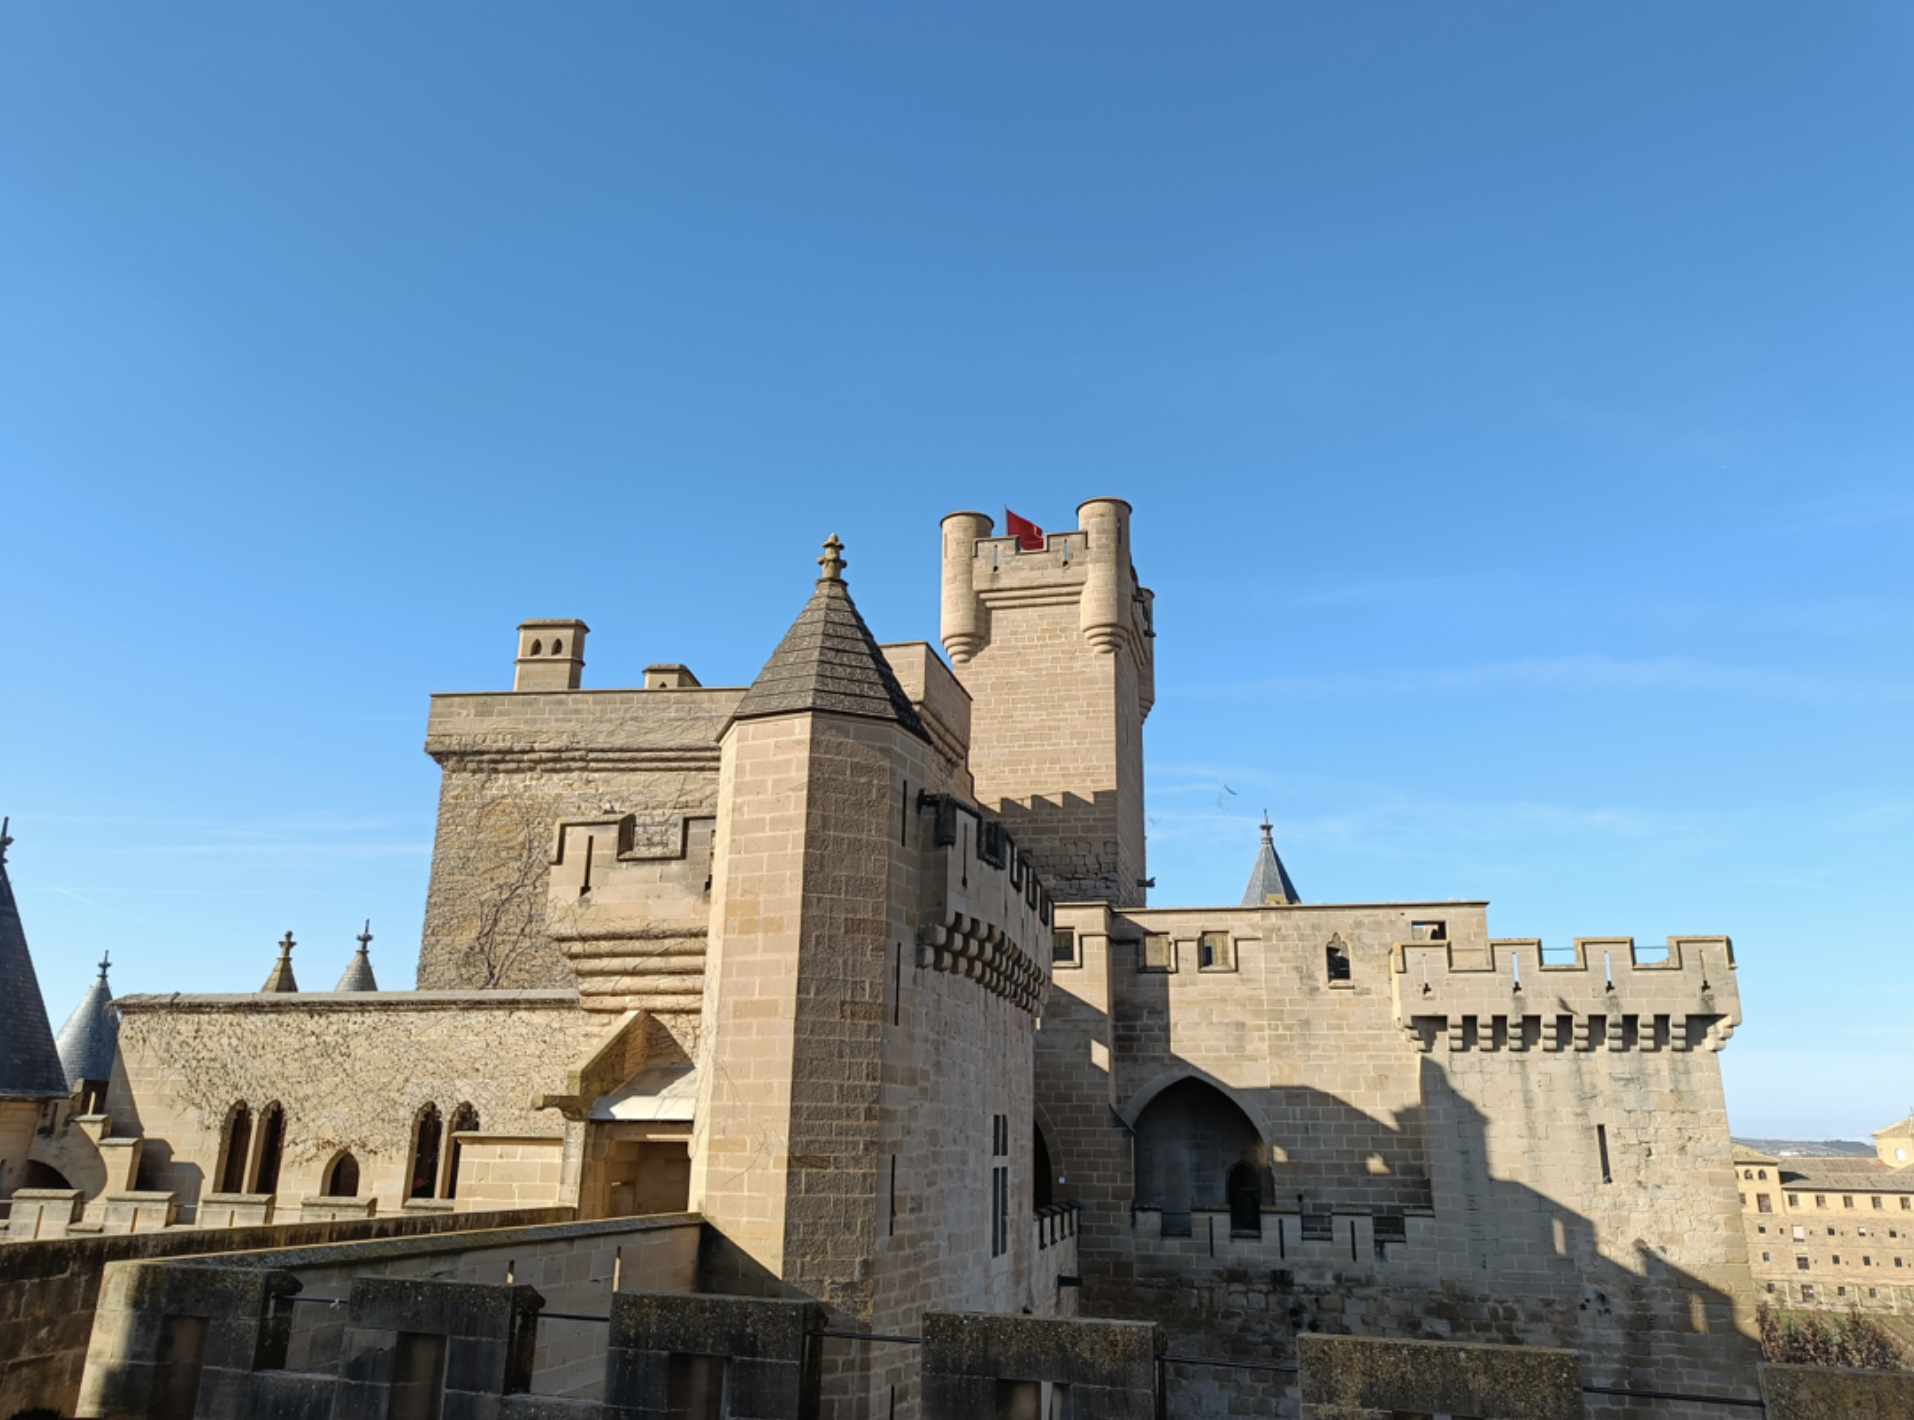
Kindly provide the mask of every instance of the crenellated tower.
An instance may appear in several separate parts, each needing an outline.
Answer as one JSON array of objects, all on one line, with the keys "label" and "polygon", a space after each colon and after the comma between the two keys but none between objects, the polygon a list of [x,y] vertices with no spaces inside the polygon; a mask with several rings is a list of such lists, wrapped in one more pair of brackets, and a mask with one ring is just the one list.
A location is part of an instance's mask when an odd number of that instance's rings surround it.
[{"label": "crenellated tower", "polygon": [[942,521],[941,639],[959,680],[973,698],[970,761],[978,802],[1002,820],[1031,856],[1058,900],[1103,900],[1124,908],[1144,905],[1146,871],[1141,730],[1154,698],[1151,593],[1139,584],[1130,556],[1130,504],[1118,498],[1097,498],[1080,505],[1078,528],[1049,534],[1041,550],[1021,551],[1017,537],[992,537],[993,520],[976,512],[954,512]]}]

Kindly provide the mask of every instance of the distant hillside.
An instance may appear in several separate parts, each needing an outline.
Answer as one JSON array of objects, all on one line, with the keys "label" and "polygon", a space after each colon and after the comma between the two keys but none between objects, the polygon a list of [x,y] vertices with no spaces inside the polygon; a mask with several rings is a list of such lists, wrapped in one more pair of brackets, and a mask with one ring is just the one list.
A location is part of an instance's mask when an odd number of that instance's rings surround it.
[{"label": "distant hillside", "polygon": [[1876,1150],[1872,1144],[1843,1140],[1809,1141],[1747,1138],[1735,1137],[1732,1143],[1774,1156],[1797,1157],[1844,1157],[1849,1156],[1876,1157]]}]

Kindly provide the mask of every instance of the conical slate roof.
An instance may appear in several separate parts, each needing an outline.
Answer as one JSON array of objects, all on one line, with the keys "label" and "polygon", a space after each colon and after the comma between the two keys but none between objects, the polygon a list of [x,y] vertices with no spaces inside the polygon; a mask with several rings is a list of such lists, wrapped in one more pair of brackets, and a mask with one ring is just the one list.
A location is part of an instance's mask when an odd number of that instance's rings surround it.
[{"label": "conical slate roof", "polygon": [[18,909],[5,867],[6,846],[10,843],[5,821],[0,821],[0,1098],[35,1099],[66,1097],[69,1089],[52,1034]]},{"label": "conical slate roof", "polygon": [[817,711],[881,720],[897,724],[928,742],[929,734],[854,605],[840,574],[845,560],[837,555],[842,545],[834,535],[825,543],[826,555],[818,559],[823,569],[812,595],[738,705],[734,721]]},{"label": "conical slate roof", "polygon": [[357,940],[361,943],[334,989],[337,992],[369,992],[378,990],[372,967],[369,960],[369,943],[373,939],[368,923]]},{"label": "conical slate roof", "polygon": [[291,951],[295,944],[292,933],[289,929],[279,944],[280,955],[266,981],[260,989],[260,994],[294,993],[298,991],[290,958]]},{"label": "conical slate roof", "polygon": [[1272,826],[1266,815],[1261,826],[1262,839],[1254,866],[1240,906],[1293,905],[1301,902],[1297,891],[1273,845]]},{"label": "conical slate roof", "polygon": [[82,1080],[110,1080],[116,1054],[119,1017],[112,1005],[113,996],[107,981],[108,960],[103,959],[96,978],[57,1035],[56,1047],[69,1088],[77,1089]]}]

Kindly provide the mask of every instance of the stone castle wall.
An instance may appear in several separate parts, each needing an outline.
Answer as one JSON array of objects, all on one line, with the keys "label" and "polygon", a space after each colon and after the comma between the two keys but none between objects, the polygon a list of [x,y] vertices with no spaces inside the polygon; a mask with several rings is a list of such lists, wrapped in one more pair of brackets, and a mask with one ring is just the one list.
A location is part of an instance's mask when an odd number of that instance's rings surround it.
[{"label": "stone castle wall", "polygon": [[[1481,903],[1111,912],[1097,904],[1059,908],[1082,965],[1060,965],[1036,1045],[1037,1106],[1052,1135],[1059,1196],[1081,1199],[1086,1311],[1164,1320],[1179,1351],[1291,1359],[1295,1335],[1314,1330],[1571,1346],[1587,1353],[1591,1378],[1606,1384],[1717,1389],[1752,1374],[1751,1303],[1728,1154],[1716,1048],[1737,1012],[1728,962],[1695,948],[1677,970],[1618,971],[1611,996],[1599,961],[1567,973],[1495,971]],[[1149,1104],[1170,1082],[1194,1077],[1214,1085],[1252,1121],[1268,1152],[1259,1236],[1234,1231],[1220,1185],[1195,1198],[1187,1221],[1155,1206],[1135,1168],[1158,1128]],[[1600,1027],[1510,1050],[1506,1019],[1587,1015],[1588,1002],[1626,999],[1683,1024],[1627,1040]],[[1275,1414],[1263,1390],[1228,1373],[1185,1375],[1179,1414]],[[1217,970],[1197,966],[1202,933],[1223,933],[1229,955]],[[1436,1030],[1416,1018],[1430,999],[1459,1014]],[[1142,971],[1148,936],[1174,971]],[[1350,968],[1341,981],[1327,967],[1332,943]],[[1420,952],[1439,961],[1423,993]],[[1700,1022],[1689,1045],[1684,1004]],[[1447,976],[1450,960],[1483,969]]]},{"label": "stone castle wall", "polygon": [[[420,989],[577,987],[593,1008],[625,1009],[618,965],[594,971],[591,946],[569,948],[551,939],[547,907],[555,825],[562,819],[603,818],[609,810],[634,817],[637,849],[664,855],[678,850],[686,816],[710,816],[715,808],[719,731],[743,694],[742,689],[671,689],[438,695],[433,697],[426,748],[444,771],[418,972]],[[614,945],[602,955],[621,956]]]},{"label": "stone castle wall", "polygon": [[575,1067],[602,1023],[580,1011],[572,993],[391,993],[121,997],[120,1063],[106,1101],[118,1133],[145,1135],[140,1187],[176,1191],[185,1209],[216,1188],[224,1131],[234,1104],[245,1101],[256,1121],[271,1102],[284,1108],[286,1121],[278,1197],[284,1214],[302,1197],[321,1194],[323,1171],[341,1149],[351,1150],[360,1168],[359,1197],[375,1197],[380,1213],[399,1211],[406,1198],[415,1122],[424,1104],[434,1103],[448,1125],[461,1102],[477,1108],[482,1132],[560,1136],[564,1125],[555,1114],[531,1109],[534,1093],[563,1091],[567,1067]]}]

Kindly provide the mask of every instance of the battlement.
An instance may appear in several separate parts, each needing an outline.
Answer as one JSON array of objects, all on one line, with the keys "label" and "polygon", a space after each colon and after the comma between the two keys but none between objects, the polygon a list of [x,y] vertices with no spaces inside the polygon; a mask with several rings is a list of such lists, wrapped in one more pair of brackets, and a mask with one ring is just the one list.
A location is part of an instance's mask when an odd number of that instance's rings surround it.
[{"label": "battlement", "polygon": [[1128,644],[1141,668],[1149,665],[1152,593],[1139,585],[1131,561],[1129,539],[1130,504],[1120,499],[1099,497],[1078,506],[1080,528],[1047,534],[1043,549],[1023,551],[1016,537],[993,537],[994,522],[987,514],[956,512],[943,519],[943,570],[940,635],[952,662],[960,665],[971,660],[990,640],[993,611],[1046,606],[1076,606],[1080,633],[1103,655]]},{"label": "battlement", "polygon": [[1032,865],[999,824],[987,820],[973,807],[947,795],[919,794],[919,812],[932,815],[933,835],[917,939],[919,966],[975,978],[982,986],[1032,1014],[1039,1008],[1048,980],[1046,950],[1054,908]]},{"label": "battlement", "polygon": [[1669,937],[1665,957],[1644,960],[1632,938],[1576,938],[1570,961],[1547,962],[1539,939],[1492,939],[1484,949],[1430,941],[1400,942],[1393,948],[1391,978],[1397,1024],[1427,1053],[1439,1042],[1457,1050],[1558,1051],[1722,1049],[1741,1019],[1732,944],[1726,936]]}]

